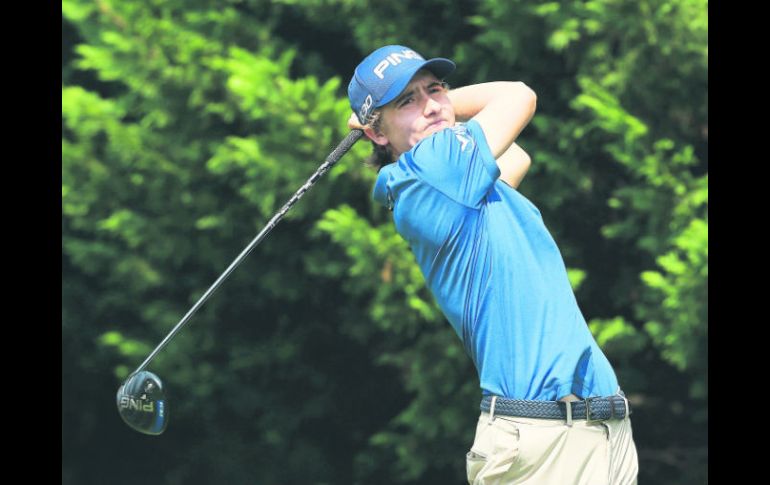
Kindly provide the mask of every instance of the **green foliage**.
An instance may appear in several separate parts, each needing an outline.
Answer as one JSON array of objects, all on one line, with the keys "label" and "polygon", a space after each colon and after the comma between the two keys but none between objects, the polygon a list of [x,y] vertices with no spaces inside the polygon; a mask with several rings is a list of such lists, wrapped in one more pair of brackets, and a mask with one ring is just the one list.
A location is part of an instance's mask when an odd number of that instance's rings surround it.
[{"label": "green foliage", "polygon": [[[538,112],[518,142],[531,154],[534,164],[519,190],[538,206],[566,261],[570,282],[591,329],[635,406],[635,437],[642,456],[640,482],[694,484],[704,478],[708,390],[708,159],[708,9],[704,0],[480,1],[377,2],[366,0],[95,1],[65,0],[62,5],[64,45],[62,103],[62,211],[63,483],[129,483],[139,463],[161,483],[464,483],[464,454],[473,439],[479,395],[476,372],[426,286],[407,244],[396,233],[389,213],[369,198],[376,174],[361,165],[371,148],[361,141],[295,207],[149,367],[163,378],[170,396],[171,426],[154,447],[127,430],[110,404],[114,391],[312,172],[345,134],[349,109],[344,91],[354,66],[367,52],[388,42],[410,45],[425,55],[450,57],[459,67],[448,81],[455,86],[498,79],[523,80],[538,93]],[[661,443],[688,452],[673,465]]]},{"label": "green foliage", "polygon": [[705,400],[707,396],[707,358],[708,316],[707,312],[708,290],[707,282],[708,274],[708,228],[706,220],[694,219],[674,239],[672,249],[656,259],[662,271],[646,271],[641,274],[641,278],[649,289],[649,304],[639,307],[639,315],[646,320],[645,329],[661,349],[661,356],[679,369],[693,374],[690,389],[691,397]]}]

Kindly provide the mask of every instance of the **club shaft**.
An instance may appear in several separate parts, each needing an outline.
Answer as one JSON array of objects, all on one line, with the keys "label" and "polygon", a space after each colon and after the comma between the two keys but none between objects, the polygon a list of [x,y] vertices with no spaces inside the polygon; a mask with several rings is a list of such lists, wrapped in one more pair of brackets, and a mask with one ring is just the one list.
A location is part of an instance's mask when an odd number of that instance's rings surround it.
[{"label": "club shaft", "polygon": [[363,134],[363,130],[353,129],[338,145],[330,154],[325,161],[306,182],[284,205],[270,220],[260,232],[208,289],[179,322],[150,354],[145,360],[132,374],[140,373],[183,327],[221,284],[249,254],[271,231],[291,208],[332,166],[338,162],[341,158]]}]

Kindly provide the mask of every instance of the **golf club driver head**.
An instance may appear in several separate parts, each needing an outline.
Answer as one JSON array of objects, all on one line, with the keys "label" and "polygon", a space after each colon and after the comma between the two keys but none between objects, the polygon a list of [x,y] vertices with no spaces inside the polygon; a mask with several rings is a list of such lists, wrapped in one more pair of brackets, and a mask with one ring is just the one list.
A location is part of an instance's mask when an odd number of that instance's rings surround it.
[{"label": "golf club driver head", "polygon": [[141,371],[130,376],[117,391],[117,404],[120,416],[130,427],[142,433],[150,435],[159,435],[166,429],[168,418],[165,393],[162,383],[157,375],[148,371]]}]

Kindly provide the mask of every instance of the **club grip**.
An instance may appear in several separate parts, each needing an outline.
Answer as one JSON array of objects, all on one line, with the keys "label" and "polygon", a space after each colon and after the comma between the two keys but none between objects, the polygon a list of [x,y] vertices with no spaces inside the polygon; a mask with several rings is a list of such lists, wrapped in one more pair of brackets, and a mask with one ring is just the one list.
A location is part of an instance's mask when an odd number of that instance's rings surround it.
[{"label": "club grip", "polygon": [[363,130],[357,129],[353,129],[338,145],[330,154],[327,158],[327,162],[335,163],[361,138],[363,134]]}]

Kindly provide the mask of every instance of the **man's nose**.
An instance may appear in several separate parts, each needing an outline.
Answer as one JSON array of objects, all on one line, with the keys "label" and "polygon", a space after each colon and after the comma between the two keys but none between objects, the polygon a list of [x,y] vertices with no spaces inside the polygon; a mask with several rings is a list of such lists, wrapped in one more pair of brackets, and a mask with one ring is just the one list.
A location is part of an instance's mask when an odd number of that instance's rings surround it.
[{"label": "man's nose", "polygon": [[426,117],[440,110],[441,109],[441,105],[439,102],[428,96],[425,105],[424,110],[424,114]]}]

